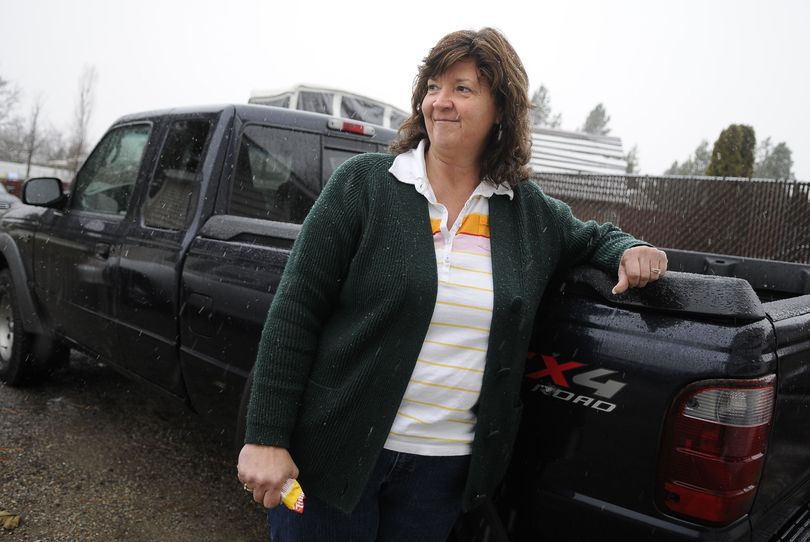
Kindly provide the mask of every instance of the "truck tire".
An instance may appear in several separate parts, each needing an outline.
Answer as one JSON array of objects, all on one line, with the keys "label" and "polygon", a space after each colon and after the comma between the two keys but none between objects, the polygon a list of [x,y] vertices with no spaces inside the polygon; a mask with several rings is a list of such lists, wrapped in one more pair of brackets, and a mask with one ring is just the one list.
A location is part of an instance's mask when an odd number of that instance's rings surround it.
[{"label": "truck tire", "polygon": [[22,320],[11,276],[7,269],[0,272],[0,380],[11,386],[21,385],[30,381],[34,372],[33,337],[22,329]]},{"label": "truck tire", "polygon": [[5,269],[0,272],[0,380],[11,386],[20,386],[34,383],[46,377],[56,369],[67,364],[69,357],[69,348],[45,336],[36,336],[25,331],[13,282],[9,271]]},{"label": "truck tire", "polygon": [[246,421],[253,379],[253,371],[251,371],[244,386],[238,414],[235,431],[233,438],[233,448],[238,453],[244,445],[244,441],[246,430]]}]

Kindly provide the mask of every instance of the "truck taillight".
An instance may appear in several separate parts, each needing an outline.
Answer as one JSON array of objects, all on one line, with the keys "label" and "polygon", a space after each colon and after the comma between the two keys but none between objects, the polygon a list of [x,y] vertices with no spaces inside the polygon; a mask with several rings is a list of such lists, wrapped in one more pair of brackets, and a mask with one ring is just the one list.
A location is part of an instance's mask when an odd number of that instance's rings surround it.
[{"label": "truck taillight", "polygon": [[659,459],[657,491],[659,504],[663,509],[691,520],[718,525],[731,523],[749,512],[754,499],[762,470],[772,418],[776,383],[775,375],[751,380],[723,380],[703,381],[687,387],[675,400],[666,421],[661,452]]}]

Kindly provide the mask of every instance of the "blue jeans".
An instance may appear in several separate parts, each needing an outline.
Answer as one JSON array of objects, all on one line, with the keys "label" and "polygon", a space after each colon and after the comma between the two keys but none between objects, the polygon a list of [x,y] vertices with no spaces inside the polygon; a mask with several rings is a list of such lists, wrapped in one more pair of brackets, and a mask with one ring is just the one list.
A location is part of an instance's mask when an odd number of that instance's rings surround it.
[{"label": "blue jeans", "polygon": [[463,491],[467,476],[470,456],[431,457],[389,451],[383,449],[360,501],[352,513],[347,514],[311,496],[306,497],[303,514],[298,514],[281,505],[267,511],[268,525],[271,542],[445,542],[461,509]]}]

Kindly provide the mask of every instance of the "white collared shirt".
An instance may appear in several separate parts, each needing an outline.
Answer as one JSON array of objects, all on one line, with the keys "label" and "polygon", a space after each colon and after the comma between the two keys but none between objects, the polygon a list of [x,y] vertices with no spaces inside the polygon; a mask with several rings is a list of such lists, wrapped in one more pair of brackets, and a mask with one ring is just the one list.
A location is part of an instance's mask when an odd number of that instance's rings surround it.
[{"label": "white collared shirt", "polygon": [[417,148],[397,156],[389,170],[400,182],[413,185],[428,201],[437,263],[438,289],[433,316],[413,373],[385,445],[386,449],[422,455],[442,456],[470,454],[476,420],[472,409],[479,397],[486,358],[493,307],[493,289],[489,225],[489,198],[496,194],[513,198],[513,191],[505,186],[482,182],[475,188],[453,225],[447,225],[448,212],[445,206],[438,202],[426,174],[425,159],[425,143],[424,139]]}]

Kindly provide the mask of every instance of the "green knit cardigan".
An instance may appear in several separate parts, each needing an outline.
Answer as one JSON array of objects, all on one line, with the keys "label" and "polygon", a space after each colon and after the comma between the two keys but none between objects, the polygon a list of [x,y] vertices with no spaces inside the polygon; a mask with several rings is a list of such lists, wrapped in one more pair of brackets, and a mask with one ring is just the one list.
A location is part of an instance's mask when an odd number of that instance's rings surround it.
[{"label": "green knit cardigan", "polygon": [[[427,200],[410,185],[399,182],[388,172],[394,156],[367,153],[351,159],[338,168],[310,212],[293,247],[261,336],[248,412],[246,442],[287,447],[300,470],[299,480],[304,491],[346,512],[354,508],[384,444],[420,352],[435,305],[437,286],[435,256]],[[547,283],[556,270],[587,261],[615,274],[623,251],[641,243],[612,225],[576,220],[567,205],[546,195],[532,182],[514,187],[514,199],[499,195],[490,198],[490,227],[494,293],[494,310],[482,388],[476,410],[477,422],[463,508],[473,508],[491,493],[507,468],[521,413],[520,386],[535,314]]]}]

